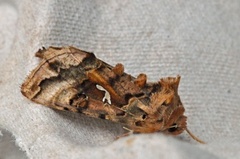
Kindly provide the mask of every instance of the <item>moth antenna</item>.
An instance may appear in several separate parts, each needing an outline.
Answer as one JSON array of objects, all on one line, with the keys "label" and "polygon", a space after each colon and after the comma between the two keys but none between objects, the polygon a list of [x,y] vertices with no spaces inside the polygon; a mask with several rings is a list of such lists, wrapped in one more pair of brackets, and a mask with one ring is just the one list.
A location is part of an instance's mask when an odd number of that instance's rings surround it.
[{"label": "moth antenna", "polygon": [[206,143],[198,138],[189,131],[187,127],[186,129],[185,129],[190,136],[196,141],[202,144],[206,144]]}]

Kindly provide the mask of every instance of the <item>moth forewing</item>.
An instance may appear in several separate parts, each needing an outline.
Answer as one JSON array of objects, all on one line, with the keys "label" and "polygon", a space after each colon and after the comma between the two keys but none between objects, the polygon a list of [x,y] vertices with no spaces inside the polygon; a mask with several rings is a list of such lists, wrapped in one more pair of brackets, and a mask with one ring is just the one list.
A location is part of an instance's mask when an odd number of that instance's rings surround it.
[{"label": "moth forewing", "polygon": [[122,64],[118,64],[114,67],[96,58],[94,54],[69,46],[67,47],[52,47],[40,49],[35,55],[42,59],[38,66],[32,71],[21,86],[21,91],[24,96],[37,103],[60,110],[82,113],[92,117],[110,120],[116,122],[122,123],[128,129],[137,133],[145,133],[162,132],[168,134],[177,135],[186,130],[193,139],[202,143],[202,141],[198,139],[187,129],[186,122],[187,118],[184,115],[184,108],[178,94],[178,87],[180,80],[180,76],[163,78],[159,82],[151,83],[147,83],[147,75],[141,74],[136,78],[124,72],[124,68]]}]

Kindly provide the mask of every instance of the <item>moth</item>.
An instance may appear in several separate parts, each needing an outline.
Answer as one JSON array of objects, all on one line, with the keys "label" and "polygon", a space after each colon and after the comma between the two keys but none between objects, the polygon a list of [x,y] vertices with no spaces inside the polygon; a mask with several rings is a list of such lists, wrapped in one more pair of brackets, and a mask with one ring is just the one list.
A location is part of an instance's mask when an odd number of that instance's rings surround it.
[{"label": "moth", "polygon": [[26,97],[34,102],[56,109],[64,111],[69,111],[84,114],[91,117],[109,120],[123,124],[124,128],[135,133],[146,133],[161,132],[167,134],[177,135],[182,133],[185,129],[192,138],[201,143],[204,143],[190,132],[187,127],[187,118],[184,114],[185,110],[178,94],[178,88],[180,80],[180,76],[163,78],[156,82],[152,83],[147,81],[147,76],[144,74],[139,74],[136,78],[124,72],[124,66],[119,63],[114,67],[96,58],[94,54],[70,46],[66,47],[49,47],[48,49],[42,48],[35,55],[42,59],[38,66],[32,71],[21,86],[21,93]]}]

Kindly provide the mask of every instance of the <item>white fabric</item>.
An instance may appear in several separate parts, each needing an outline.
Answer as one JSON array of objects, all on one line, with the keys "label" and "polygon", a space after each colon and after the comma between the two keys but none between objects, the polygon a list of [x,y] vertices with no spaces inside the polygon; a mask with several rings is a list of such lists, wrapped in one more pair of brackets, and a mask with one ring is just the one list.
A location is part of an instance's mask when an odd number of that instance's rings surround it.
[{"label": "white fabric", "polygon": [[[16,0],[8,1],[0,0],[0,56],[1,60],[0,67],[0,126],[9,131],[15,136],[16,142],[26,153],[29,158],[140,158],[183,159],[202,158],[206,159],[221,158],[240,158],[240,81],[240,0],[225,1],[221,0],[203,1],[192,0],[188,1],[180,0],[167,1],[131,0],[87,0],[46,0],[38,1],[24,0],[20,1]],[[149,81],[156,81],[161,77],[181,75],[179,93],[184,104],[188,118],[188,127],[195,135],[208,143],[204,145],[197,143],[185,133],[176,137],[169,137],[160,133],[132,135],[115,141],[115,137],[123,132],[121,125],[104,120],[90,118],[83,115],[56,111],[34,103],[22,96],[20,92],[20,84],[39,61],[33,54],[42,46],[64,46],[72,45],[87,51],[92,51],[101,59],[113,65],[120,62],[124,64],[125,71],[135,76],[143,72],[147,74]]]}]

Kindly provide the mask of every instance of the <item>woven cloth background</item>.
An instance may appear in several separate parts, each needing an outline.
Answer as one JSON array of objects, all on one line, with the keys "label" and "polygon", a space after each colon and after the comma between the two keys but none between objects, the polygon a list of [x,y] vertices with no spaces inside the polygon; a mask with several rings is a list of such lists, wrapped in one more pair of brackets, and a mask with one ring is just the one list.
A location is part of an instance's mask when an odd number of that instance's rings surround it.
[{"label": "woven cloth background", "polygon": [[[0,67],[0,127],[10,131],[16,139],[16,144],[31,158],[143,158],[182,159],[205,158],[240,158],[240,81],[240,1],[236,0],[225,1],[221,0],[204,1],[191,0],[187,1],[181,0],[166,1],[160,0],[111,0],[47,0],[37,1],[25,0],[19,1],[15,0],[9,1],[0,0],[0,56],[1,60]],[[72,45],[87,51],[92,51],[101,59],[113,65],[120,62],[124,64],[125,71],[135,76],[142,72],[147,73],[149,81],[157,81],[161,77],[181,75],[179,93],[184,104],[188,118],[188,126],[191,131],[208,144],[203,145],[195,142],[185,133],[176,137],[166,136],[160,133],[132,135],[115,141],[115,137],[123,133],[121,125],[103,120],[90,118],[83,115],[56,111],[36,104],[23,97],[20,92],[20,84],[39,61],[33,54],[42,46],[64,46]]]}]

